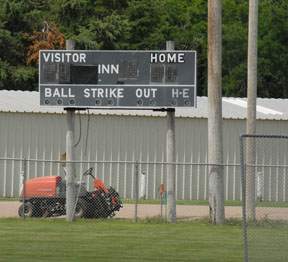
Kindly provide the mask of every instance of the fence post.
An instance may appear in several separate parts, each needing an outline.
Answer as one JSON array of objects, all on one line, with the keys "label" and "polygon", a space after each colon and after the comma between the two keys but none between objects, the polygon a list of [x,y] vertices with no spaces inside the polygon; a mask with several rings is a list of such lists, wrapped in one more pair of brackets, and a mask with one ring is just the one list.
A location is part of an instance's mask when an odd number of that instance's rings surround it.
[{"label": "fence post", "polygon": [[263,172],[257,172],[257,177],[256,175],[257,182],[256,186],[257,196],[257,201],[261,202],[263,201],[264,185],[264,176]]},{"label": "fence post", "polygon": [[22,176],[23,182],[23,191],[22,200],[23,204],[22,219],[24,222],[25,218],[25,203],[26,193],[25,195],[26,187],[26,163],[27,161],[25,157],[23,160],[23,167],[22,174],[23,178]]},{"label": "fence post", "polygon": [[244,256],[245,262],[248,262],[248,255],[247,236],[247,232],[246,213],[246,171],[246,167],[244,157],[244,147],[243,143],[244,143],[243,139],[243,135],[241,136],[240,137],[240,154],[241,172],[242,192],[242,213],[243,219],[242,217],[243,223],[243,229],[244,249]]},{"label": "fence post", "polygon": [[138,179],[139,165],[138,161],[136,161],[135,170],[135,189],[134,193],[135,199],[135,208],[134,221],[136,224],[137,220],[137,216],[138,200]]},{"label": "fence post", "polygon": [[141,177],[141,187],[140,198],[144,200],[146,199],[146,181],[147,181],[146,177],[147,177],[145,172],[143,170]]},{"label": "fence post", "polygon": [[160,221],[162,224],[163,220],[163,213],[162,208],[163,202],[162,204],[163,198],[161,192],[160,194]]}]

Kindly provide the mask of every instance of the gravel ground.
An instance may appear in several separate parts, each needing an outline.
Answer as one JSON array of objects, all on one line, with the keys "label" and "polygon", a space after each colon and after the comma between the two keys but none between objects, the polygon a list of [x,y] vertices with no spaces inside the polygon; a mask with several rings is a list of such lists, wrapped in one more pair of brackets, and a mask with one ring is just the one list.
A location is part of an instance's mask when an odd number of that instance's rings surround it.
[{"label": "gravel ground", "polygon": [[[209,206],[198,206],[178,205],[176,211],[177,219],[181,220],[185,220],[200,219],[209,216]],[[288,220],[288,208],[257,208],[256,213],[257,213],[257,217],[262,218],[267,217],[267,218],[283,220]],[[20,202],[14,201],[0,201],[0,217],[18,217],[18,209],[20,205]],[[160,205],[138,204],[137,210],[138,218],[143,218],[157,216],[161,214]],[[119,210],[116,214],[115,218],[120,218],[133,219],[135,213],[134,204],[124,204],[124,207]],[[242,207],[226,206],[225,209],[225,218],[242,218]],[[163,214],[165,214],[165,208],[163,205]]]},{"label": "gravel ground", "polygon": [[[197,219],[209,216],[209,206],[196,206],[178,205],[176,211],[178,219]],[[0,217],[18,217],[18,209],[20,205],[20,202],[14,201],[0,201]],[[160,205],[138,204],[137,213],[139,218],[153,217],[161,214]],[[128,218],[133,219],[135,213],[134,204],[124,204],[124,207],[119,210],[116,214],[115,218]],[[241,217],[242,211],[240,207],[226,207],[226,216],[231,217]],[[163,205],[163,214],[165,214],[165,208]]]}]

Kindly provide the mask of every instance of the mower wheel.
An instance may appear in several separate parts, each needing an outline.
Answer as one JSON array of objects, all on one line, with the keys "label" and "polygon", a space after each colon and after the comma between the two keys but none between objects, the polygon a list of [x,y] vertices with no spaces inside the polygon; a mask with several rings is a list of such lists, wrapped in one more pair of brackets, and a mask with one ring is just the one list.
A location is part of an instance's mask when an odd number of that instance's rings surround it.
[{"label": "mower wheel", "polygon": [[77,203],[75,213],[75,217],[78,218],[88,217],[89,212],[89,208],[88,203],[85,199],[79,198]]},{"label": "mower wheel", "polygon": [[34,216],[34,206],[29,202],[27,203],[25,203],[25,208],[24,208],[24,204],[21,205],[18,210],[18,214],[21,218],[23,213],[23,208],[24,210],[24,215],[28,217],[30,217]]}]

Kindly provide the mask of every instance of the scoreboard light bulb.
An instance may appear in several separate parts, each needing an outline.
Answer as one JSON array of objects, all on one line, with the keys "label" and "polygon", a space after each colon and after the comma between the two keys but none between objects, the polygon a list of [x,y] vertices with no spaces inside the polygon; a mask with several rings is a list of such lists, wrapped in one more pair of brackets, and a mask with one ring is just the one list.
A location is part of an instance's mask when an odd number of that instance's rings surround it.
[{"label": "scoreboard light bulb", "polygon": [[185,100],[184,102],[185,106],[186,104],[187,106],[191,104],[190,100]]},{"label": "scoreboard light bulb", "polygon": [[177,100],[172,100],[171,104],[175,106],[176,104],[177,106]]}]

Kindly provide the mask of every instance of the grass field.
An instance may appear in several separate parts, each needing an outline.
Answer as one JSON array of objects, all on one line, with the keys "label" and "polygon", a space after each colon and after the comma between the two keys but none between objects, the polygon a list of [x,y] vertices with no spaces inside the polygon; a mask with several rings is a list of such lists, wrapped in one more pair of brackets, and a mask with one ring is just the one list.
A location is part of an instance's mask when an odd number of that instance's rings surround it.
[{"label": "grass field", "polygon": [[243,245],[242,228],[238,225],[212,226],[204,221],[198,221],[180,222],[176,224],[162,224],[149,220],[142,220],[136,224],[128,220],[78,220],[74,222],[67,222],[62,219],[27,219],[23,221],[17,218],[0,219],[0,261],[26,262],[35,261],[67,261],[71,262],[78,261],[132,261],[189,261],[222,262],[229,261],[234,262],[243,261]]}]

